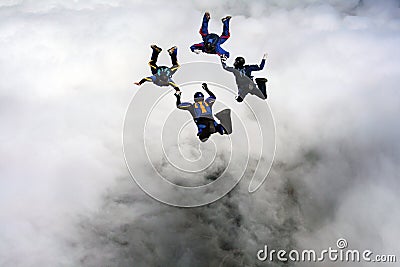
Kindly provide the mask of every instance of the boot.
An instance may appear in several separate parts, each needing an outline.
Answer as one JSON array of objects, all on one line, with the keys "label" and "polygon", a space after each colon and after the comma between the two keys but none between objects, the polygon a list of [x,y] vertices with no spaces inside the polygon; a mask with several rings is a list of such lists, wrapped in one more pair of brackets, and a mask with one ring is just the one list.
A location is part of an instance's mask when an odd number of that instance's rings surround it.
[{"label": "boot", "polygon": [[151,48],[157,52],[158,53],[159,53],[163,50],[161,48],[154,44],[150,46],[152,47]]},{"label": "boot", "polygon": [[175,46],[171,47],[171,48],[167,50],[169,54],[170,55],[174,54],[177,50],[177,48],[178,47]]},{"label": "boot", "polygon": [[227,20],[230,20],[231,18],[231,16],[227,16],[223,18],[222,17],[221,21],[224,22]]},{"label": "boot", "polygon": [[266,86],[266,82],[269,81],[265,78],[256,78],[255,80],[258,87],[264,96],[266,99],[267,97]]},{"label": "boot", "polygon": [[207,21],[211,20],[210,19],[210,13],[209,12],[205,12],[204,17],[206,17]]}]

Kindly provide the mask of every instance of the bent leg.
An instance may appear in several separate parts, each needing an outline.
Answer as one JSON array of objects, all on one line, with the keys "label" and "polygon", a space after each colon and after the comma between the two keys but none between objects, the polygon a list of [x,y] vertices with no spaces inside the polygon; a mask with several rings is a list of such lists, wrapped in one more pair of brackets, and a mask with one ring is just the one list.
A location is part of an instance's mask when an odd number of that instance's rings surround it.
[{"label": "bent leg", "polygon": [[152,61],[150,61],[149,64],[152,74],[155,75],[157,72],[158,66]]},{"label": "bent leg", "polygon": [[170,51],[172,52],[169,53],[171,58],[171,62],[173,66],[175,66],[179,65],[177,61],[177,48],[174,49]]},{"label": "bent leg", "polygon": [[203,17],[202,25],[199,32],[203,39],[203,42],[205,38],[208,34],[208,24],[210,17],[208,13],[206,12]]},{"label": "bent leg", "polygon": [[266,85],[267,79],[263,78],[256,78],[255,80],[257,84],[258,89],[260,90],[264,98],[260,97],[260,98],[265,99],[267,99]]},{"label": "bent leg", "polygon": [[215,114],[215,117],[219,120],[219,124],[217,124],[215,128],[216,128],[217,132],[218,132],[222,135],[223,134],[228,134],[232,133],[232,127],[231,114],[231,110],[229,109],[225,109]]},{"label": "bent leg", "polygon": [[177,63],[178,64],[174,65],[170,68],[171,70],[171,76],[179,69],[180,65]]},{"label": "bent leg", "polygon": [[157,63],[159,53],[161,53],[158,50],[153,48],[153,50],[150,62],[149,63],[150,68],[153,75],[156,74],[157,70],[158,67],[156,63]]},{"label": "bent leg", "polygon": [[205,132],[205,130],[207,126],[205,124],[201,123],[196,123],[198,130],[198,131],[197,135],[199,136],[204,130]]},{"label": "bent leg", "polygon": [[222,33],[220,37],[220,44],[222,44],[230,37],[230,33],[229,28],[230,17],[227,17],[222,20],[223,22],[223,29]]},{"label": "bent leg", "polygon": [[215,128],[217,132],[221,135],[225,134],[227,132],[224,127],[220,124],[217,124],[215,121]]},{"label": "bent leg", "polygon": [[237,95],[236,99],[238,102],[242,102],[247,94],[249,93],[249,90],[242,87],[238,87],[238,97]]},{"label": "bent leg", "polygon": [[199,138],[201,142],[203,142],[207,141],[210,135],[209,129],[208,129],[207,125],[200,123],[197,124],[198,130],[197,136],[199,137]]}]

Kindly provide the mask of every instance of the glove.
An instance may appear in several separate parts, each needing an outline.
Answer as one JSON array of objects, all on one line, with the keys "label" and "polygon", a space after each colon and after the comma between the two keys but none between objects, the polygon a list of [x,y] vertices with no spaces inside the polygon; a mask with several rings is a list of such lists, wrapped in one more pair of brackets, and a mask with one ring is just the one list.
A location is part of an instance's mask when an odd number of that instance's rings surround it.
[{"label": "glove", "polygon": [[207,83],[202,83],[202,88],[207,91],[208,89]]},{"label": "glove", "polygon": [[140,83],[138,82],[134,82],[134,84],[140,86]]},{"label": "glove", "polygon": [[266,53],[264,53],[263,58],[264,59],[266,59],[268,54]]},{"label": "glove", "polygon": [[220,57],[222,62],[226,62],[227,58],[226,55],[221,55]]}]

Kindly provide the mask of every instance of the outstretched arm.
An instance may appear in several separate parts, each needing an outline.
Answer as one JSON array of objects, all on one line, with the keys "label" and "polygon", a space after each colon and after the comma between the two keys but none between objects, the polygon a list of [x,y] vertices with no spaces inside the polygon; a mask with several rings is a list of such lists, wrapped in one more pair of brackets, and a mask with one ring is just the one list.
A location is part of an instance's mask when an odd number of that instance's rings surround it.
[{"label": "outstretched arm", "polygon": [[216,99],[216,97],[209,89],[206,83],[203,83],[202,86],[203,89],[208,93],[210,97]]},{"label": "outstretched arm", "polygon": [[223,69],[227,70],[225,71],[233,72],[234,70],[234,68],[232,67],[227,66],[226,64],[226,60],[227,58],[223,56],[221,56],[221,62]]},{"label": "outstretched arm", "polygon": [[154,81],[150,78],[152,77],[147,77],[145,78],[144,78],[138,82],[135,82],[134,84],[139,86],[143,84],[143,83],[149,81],[150,82]]},{"label": "outstretched arm", "polygon": [[265,53],[261,61],[260,65],[250,65],[249,67],[251,71],[258,71],[263,69],[265,65],[267,54],[268,53]]},{"label": "outstretched arm", "polygon": [[202,86],[205,91],[209,94],[209,96],[205,101],[208,105],[212,106],[214,103],[216,99],[216,97],[208,88],[207,84],[205,83],[203,83]]},{"label": "outstretched arm", "polygon": [[177,83],[176,85],[172,80],[169,82],[169,86],[170,85],[174,88],[176,92],[180,92],[180,90],[178,86],[177,87]]},{"label": "outstretched arm", "polygon": [[230,54],[229,52],[220,47],[220,45],[217,45],[216,50],[216,55],[217,53],[220,57],[223,56],[227,58],[229,58]]},{"label": "outstretched arm", "polygon": [[181,103],[181,98],[180,100],[181,95],[182,94],[177,92],[174,94],[176,97],[176,107],[179,108],[179,106]]},{"label": "outstretched arm", "polygon": [[176,107],[179,109],[185,110],[189,110],[189,112],[192,107],[192,103],[186,102],[181,102],[181,92],[179,91],[174,94],[176,98]]},{"label": "outstretched arm", "polygon": [[202,43],[195,44],[190,47],[191,51],[197,53],[197,54],[201,52],[204,46],[204,45],[203,41]]}]

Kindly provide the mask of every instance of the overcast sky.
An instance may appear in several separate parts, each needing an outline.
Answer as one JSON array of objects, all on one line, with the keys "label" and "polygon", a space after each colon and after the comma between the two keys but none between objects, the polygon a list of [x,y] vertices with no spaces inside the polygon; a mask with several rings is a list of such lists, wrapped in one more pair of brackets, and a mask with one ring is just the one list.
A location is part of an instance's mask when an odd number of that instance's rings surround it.
[{"label": "overcast sky", "polygon": [[[324,249],[334,245],[338,238],[346,238],[351,248],[370,249],[376,253],[400,255],[399,238],[400,213],[399,204],[400,128],[398,117],[400,110],[400,10],[398,1],[311,1],[117,1],[2,0],[0,4],[0,156],[0,266],[259,266],[255,254],[266,244],[275,249]],[[169,63],[166,49],[177,44],[181,63],[200,61],[218,63],[217,56],[192,54],[188,48],[201,40],[198,32],[202,16],[207,9],[211,14],[210,31],[220,33],[220,18],[231,14],[231,38],[222,46],[232,54],[229,65],[238,54],[244,56],[249,63],[259,63],[264,52],[268,52],[266,68],[256,76],[268,78],[269,104],[275,117],[277,148],[276,160],[266,182],[256,194],[248,194],[245,183],[221,200],[204,208],[180,209],[161,204],[145,195],[132,180],[125,165],[122,149],[122,134],[125,112],[136,90],[146,89],[163,90],[152,86],[137,88],[132,83],[149,74],[150,44],[156,43],[165,50],[160,56],[160,61]],[[151,166],[143,164],[143,173]]]}]

